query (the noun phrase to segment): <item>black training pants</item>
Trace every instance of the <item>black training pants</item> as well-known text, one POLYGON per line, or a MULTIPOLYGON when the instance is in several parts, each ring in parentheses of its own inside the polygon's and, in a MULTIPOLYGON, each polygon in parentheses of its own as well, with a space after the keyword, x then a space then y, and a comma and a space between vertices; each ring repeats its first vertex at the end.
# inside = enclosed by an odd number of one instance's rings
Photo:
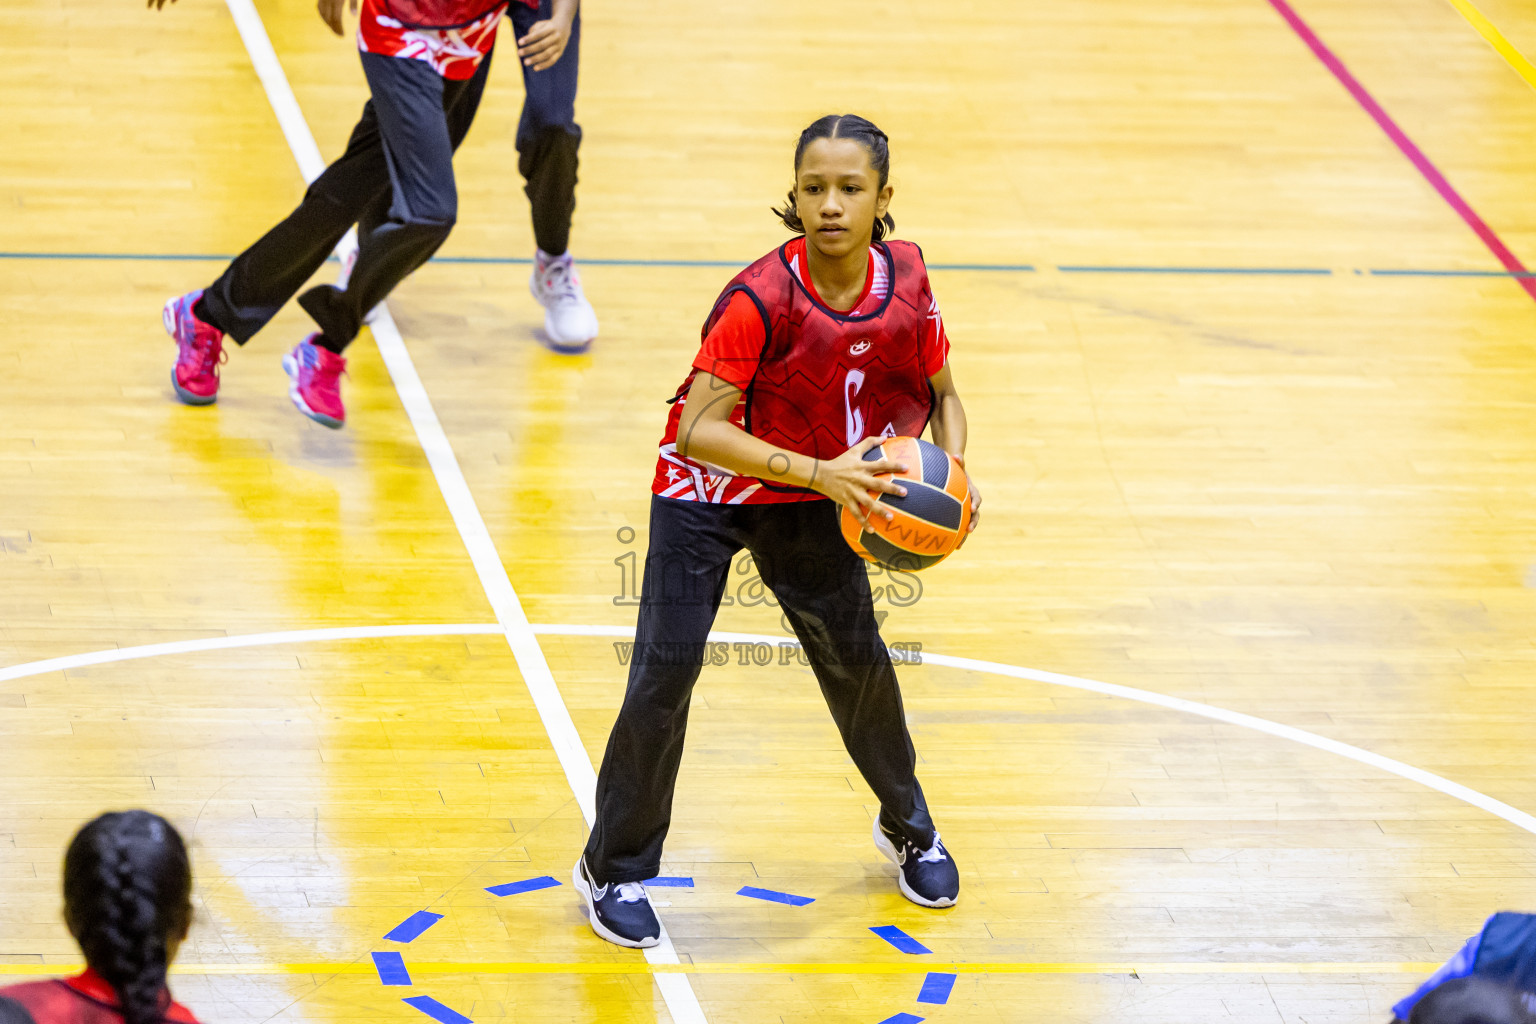
POLYGON ((446 80, 424 61, 362 53, 361 60, 372 94, 342 156, 311 184, 297 209, 232 262, 202 297, 208 320, 242 345, 266 324, 320 267, 353 223, 359 225, 359 257, 345 292, 328 285, 312 288, 298 300, 321 328, 320 343, 339 352, 357 336, 365 313, 438 249, 455 224, 458 202, 451 157, 469 130, 482 95, 492 58, 488 53, 470 80, 446 80))
MULTIPOLYGON (((579 11, 573 22, 567 46, 556 64, 537 73, 521 64, 526 95, 516 137, 520 171, 531 206, 533 229, 537 246, 550 255, 561 255, 567 251, 577 183, 577 153, 583 134, 573 118, 578 76, 581 17, 579 11)), ((537 11, 518 1, 513 0, 507 14, 518 39, 522 38, 536 21, 550 18, 551 0, 542 0, 537 11)))
POLYGON ((642 881, 658 874, 684 742, 691 693, 700 673, 706 643, 735 557, 744 547, 751 553, 763 582, 774 594, 803 646, 850 756, 882 805, 881 818, 923 849, 932 845, 935 831, 915 772, 916 754, 907 728, 896 674, 876 624, 866 566, 840 536, 837 505, 825 500, 778 504, 720 505, 657 497, 652 498, 650 532, 636 636, 626 694, 607 746, 597 784, 597 816, 584 853, 592 878, 605 883, 642 881))

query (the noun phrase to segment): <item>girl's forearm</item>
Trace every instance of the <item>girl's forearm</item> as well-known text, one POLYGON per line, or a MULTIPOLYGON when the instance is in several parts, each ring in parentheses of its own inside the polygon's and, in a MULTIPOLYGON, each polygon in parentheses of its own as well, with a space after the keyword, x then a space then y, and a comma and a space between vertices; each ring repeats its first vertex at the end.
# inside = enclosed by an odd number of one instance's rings
POLYGON ((679 454, 692 459, 719 466, 739 475, 755 477, 775 483, 815 488, 821 463, 815 458, 779 448, 750 434, 731 422, 698 417, 679 436, 677 444, 679 454))

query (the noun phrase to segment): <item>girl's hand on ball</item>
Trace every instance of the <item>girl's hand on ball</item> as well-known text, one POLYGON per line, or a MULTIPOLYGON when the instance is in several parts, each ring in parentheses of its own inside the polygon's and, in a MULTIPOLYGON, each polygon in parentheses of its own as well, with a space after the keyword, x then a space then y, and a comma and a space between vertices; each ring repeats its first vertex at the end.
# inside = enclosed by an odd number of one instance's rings
POLYGON ((904 496, 907 491, 888 475, 882 478, 876 475, 907 471, 906 464, 883 458, 876 461, 863 461, 864 454, 881 443, 882 438, 872 437, 864 440, 836 458, 821 463, 812 487, 847 508, 867 531, 871 529, 869 520, 870 514, 877 514, 888 520, 894 516, 889 509, 877 509, 878 498, 868 493, 872 491, 904 496))

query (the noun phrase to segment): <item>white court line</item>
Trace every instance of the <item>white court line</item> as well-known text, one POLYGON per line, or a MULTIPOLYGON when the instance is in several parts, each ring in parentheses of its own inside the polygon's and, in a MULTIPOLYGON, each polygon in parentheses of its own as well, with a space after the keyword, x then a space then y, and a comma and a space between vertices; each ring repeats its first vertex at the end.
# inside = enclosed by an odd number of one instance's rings
MULTIPOLYGON (((1435 774, 1379 754, 1288 725, 1207 704, 1122 685, 995 662, 924 652, 920 655, 923 663, 1010 677, 1076 689, 1139 702, 1243 727, 1340 756, 1410 780, 1483 810, 1536 835, 1536 817, 1485 794, 1435 774)), ((633 638, 633 628, 590 626, 536 625, 533 630, 538 634, 633 638)), ((710 640, 752 643, 798 643, 785 637, 727 632, 710 632, 710 640)))
POLYGON ((51 672, 122 661, 207 651, 256 646, 379 638, 501 634, 505 631, 497 624, 421 624, 326 628, 225 636, 136 646, 65 656, 24 664, 0 668, 0 682, 51 672))
MULTIPOLYGON (((1414 766, 1298 728, 1203 703, 1131 687, 1008 664, 923 652, 922 659, 925 663, 1071 688, 1164 708, 1245 728, 1321 750, 1398 776, 1478 808, 1536 835, 1536 817, 1470 788, 1414 766)), ((495 625, 457 625, 339 628, 248 635, 114 649, 40 661, 0 669, 0 681, 90 665, 199 650, 382 636, 430 636, 429 630, 441 630, 444 635, 501 632, 495 625)), ((529 628, 536 635, 632 639, 633 627, 592 625, 534 624, 529 628)), ((713 641, 780 644, 797 642, 782 636, 713 631, 708 636, 713 641)))
MULTIPOLYGON (((495 615, 500 624, 567 780, 589 827, 594 821, 596 774, 443 429, 386 304, 381 302, 368 319, 378 348, 495 615)), ((311 182, 325 170, 318 149, 251 0, 225 0, 306 182, 311 182)), ((686 974, 657 974, 653 978, 676 1024, 708 1024, 686 974)), ((648 963, 677 965, 679 958, 663 924, 659 944, 644 951, 648 963)), ((353 243, 351 234, 337 248, 343 261, 353 243)))

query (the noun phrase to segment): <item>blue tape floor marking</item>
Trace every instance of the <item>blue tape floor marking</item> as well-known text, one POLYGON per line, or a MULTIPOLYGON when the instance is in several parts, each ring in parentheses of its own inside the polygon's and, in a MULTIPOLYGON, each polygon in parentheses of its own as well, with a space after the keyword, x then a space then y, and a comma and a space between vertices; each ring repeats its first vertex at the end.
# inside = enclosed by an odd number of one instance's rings
POLYGON ((1036 266, 1031 264, 982 264, 960 263, 939 263, 927 265, 929 270, 1019 273, 1032 273, 1037 271, 1036 266))
POLYGON ((736 894, 761 900, 785 904, 793 906, 804 906, 814 902, 814 898, 805 897, 751 886, 743 886, 736 894))
POLYGON ((1107 265, 1060 265, 1055 269, 1064 273, 1114 273, 1220 275, 1224 274, 1247 275, 1278 275, 1331 276, 1333 271, 1327 268, 1232 267, 1163 266, 1107 265))
POLYGON ((550 876, 540 877, 502 884, 490 887, 486 887, 485 891, 497 896, 502 897, 559 886, 561 882, 550 876))
POLYGON ((643 882, 648 887, 667 887, 694 888, 694 878, 685 876, 659 876, 643 882))
POLYGON ((902 952, 915 955, 932 953, 932 951, 896 926, 872 926, 870 930, 902 952))
POLYGON ((413 914, 385 935, 386 940, 404 943, 410 943, 442 919, 443 915, 423 910, 413 914))
POLYGON ((941 1005, 946 1004, 957 979, 957 974, 933 972, 927 975, 917 998, 917 1002, 941 1005))
POLYGON ((410 986, 412 983, 401 954, 393 951, 371 953, 381 984, 387 986, 410 986))
POLYGON ((430 996, 418 996, 402 999, 408 1005, 444 1024, 473 1024, 472 1019, 453 1010, 430 996))
POLYGON ((907 1013, 900 1013, 879 1023, 882 1024, 919 1024, 926 1018, 907 1013))

